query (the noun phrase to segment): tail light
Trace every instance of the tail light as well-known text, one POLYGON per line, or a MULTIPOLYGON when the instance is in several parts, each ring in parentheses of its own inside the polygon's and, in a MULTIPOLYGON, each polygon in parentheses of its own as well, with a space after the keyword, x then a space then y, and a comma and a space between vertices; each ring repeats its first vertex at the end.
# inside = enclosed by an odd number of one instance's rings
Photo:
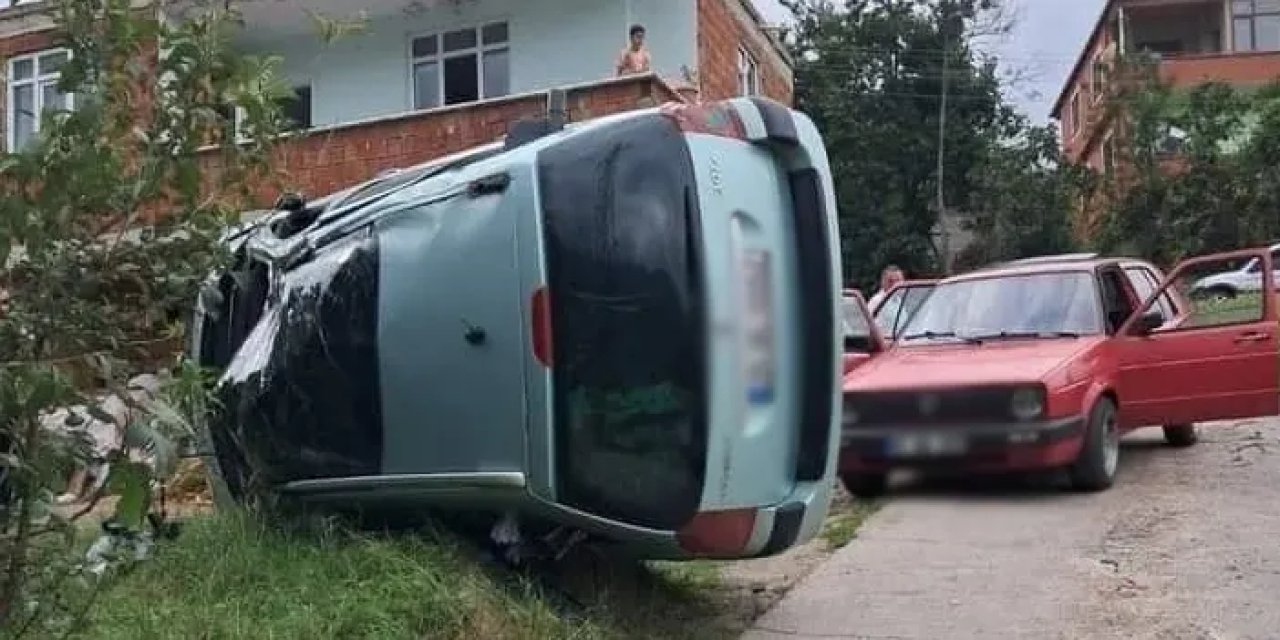
POLYGON ((543 366, 550 367, 552 363, 552 333, 550 303, 547 287, 541 287, 534 292, 531 301, 531 324, 532 348, 534 356, 543 366))
POLYGON ((755 526, 757 512, 754 508, 733 510, 704 512, 699 513, 677 532, 677 540, 681 548, 688 553, 703 556, 735 556, 742 553, 747 547, 755 526))
POLYGON ((742 354, 747 397, 751 404, 764 404, 772 401, 775 389, 775 367, 774 324, 772 309, 772 282, 770 253, 762 250, 739 250, 740 264, 739 272, 741 280, 740 315, 743 324, 742 339, 742 354))

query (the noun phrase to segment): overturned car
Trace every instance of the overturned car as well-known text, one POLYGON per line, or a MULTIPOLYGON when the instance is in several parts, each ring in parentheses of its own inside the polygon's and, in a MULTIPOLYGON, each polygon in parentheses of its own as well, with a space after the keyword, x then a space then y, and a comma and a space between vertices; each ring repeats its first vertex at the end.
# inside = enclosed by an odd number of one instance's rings
POLYGON ((614 116, 566 128, 544 122, 519 125, 506 141, 386 175, 319 201, 291 201, 229 236, 235 265, 212 280, 199 298, 191 349, 200 363, 220 371, 221 410, 209 421, 215 466, 232 498, 264 490, 308 504, 386 509, 479 511, 571 528, 652 558, 750 557, 774 554, 814 537, 827 513, 839 436, 839 257, 833 189, 821 138, 807 117, 766 100, 740 99, 707 105, 676 105, 614 116))

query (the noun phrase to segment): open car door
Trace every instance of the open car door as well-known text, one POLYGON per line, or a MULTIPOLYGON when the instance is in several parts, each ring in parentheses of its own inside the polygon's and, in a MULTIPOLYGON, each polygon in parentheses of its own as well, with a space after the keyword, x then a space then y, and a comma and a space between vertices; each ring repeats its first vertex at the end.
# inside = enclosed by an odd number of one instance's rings
POLYGON ((1280 414, 1280 346, 1275 279, 1270 253, 1264 248, 1194 258, 1179 265, 1163 284, 1118 331, 1120 419, 1130 426, 1179 425, 1280 414), (1158 304, 1165 292, 1178 293, 1191 290, 1196 282, 1216 273, 1228 272, 1256 259, 1264 264, 1262 290, 1231 295, 1185 295, 1190 304, 1170 322, 1160 314, 1158 304))
POLYGON ((842 302, 843 350, 843 373, 847 374, 869 360, 885 348, 885 343, 872 318, 871 314, 861 293, 854 290, 845 290, 842 302))
POLYGON ((881 333, 890 341, 896 341, 911 317, 935 286, 936 280, 913 280, 901 282, 890 290, 870 311, 881 333))

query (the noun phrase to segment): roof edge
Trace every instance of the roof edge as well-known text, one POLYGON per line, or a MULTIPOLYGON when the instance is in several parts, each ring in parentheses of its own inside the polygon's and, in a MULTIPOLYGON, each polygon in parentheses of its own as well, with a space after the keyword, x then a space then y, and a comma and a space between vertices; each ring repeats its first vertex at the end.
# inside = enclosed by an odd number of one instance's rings
POLYGON ((1085 42, 1070 73, 1067 77, 1061 90, 1050 111, 1050 116, 1055 119, 1059 119, 1063 107, 1085 62, 1092 50, 1092 44, 1097 40, 1111 13, 1117 3, 1117 0, 1107 0, 1089 36, 1085 42))

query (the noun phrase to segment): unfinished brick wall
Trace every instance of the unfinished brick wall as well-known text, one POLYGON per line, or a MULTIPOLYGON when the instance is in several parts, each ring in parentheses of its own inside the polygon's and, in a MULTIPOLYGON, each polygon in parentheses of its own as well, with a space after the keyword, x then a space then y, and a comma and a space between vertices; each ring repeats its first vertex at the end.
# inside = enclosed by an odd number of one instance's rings
POLYGON ((785 59, 775 50, 762 30, 738 0, 697 0, 699 78, 702 99, 709 101, 735 97, 740 94, 738 75, 738 52, 740 47, 745 47, 756 61, 760 70, 761 88, 764 95, 788 105, 793 102, 793 76, 785 59))
MULTIPOLYGON (((499 140, 517 120, 545 115, 546 104, 545 94, 534 94, 447 109, 426 111, 318 131, 281 145, 276 166, 277 179, 256 189, 258 206, 270 206, 282 191, 298 191, 309 197, 319 197, 364 181, 389 168, 410 166, 499 140)), ((679 98, 672 89, 652 76, 636 76, 567 91, 567 104, 571 121, 579 121, 626 111, 656 106, 679 98)), ((216 169, 219 158, 211 154, 206 161, 209 169, 216 169)))

